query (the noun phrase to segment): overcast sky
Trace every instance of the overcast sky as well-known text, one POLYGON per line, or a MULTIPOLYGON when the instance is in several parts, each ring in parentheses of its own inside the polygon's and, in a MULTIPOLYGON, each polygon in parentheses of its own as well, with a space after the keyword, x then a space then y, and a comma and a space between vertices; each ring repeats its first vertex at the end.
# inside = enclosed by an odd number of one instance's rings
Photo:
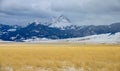
POLYGON ((105 24, 105 25, 117 22, 120 22, 120 0, 0 0, 0 23, 9 24, 15 24, 24 25, 28 23, 33 21, 33 20, 37 19, 41 20, 42 19, 47 19, 53 16, 58 16, 62 14, 69 18, 73 24, 82 25, 100 25, 105 24))

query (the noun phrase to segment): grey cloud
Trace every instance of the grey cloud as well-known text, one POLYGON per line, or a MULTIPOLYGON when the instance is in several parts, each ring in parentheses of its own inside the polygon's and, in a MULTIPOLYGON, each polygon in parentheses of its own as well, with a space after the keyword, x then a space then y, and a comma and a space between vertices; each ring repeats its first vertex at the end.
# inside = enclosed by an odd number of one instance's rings
POLYGON ((0 21, 4 21, 3 22, 7 20, 11 21, 11 23, 14 23, 14 20, 17 24, 17 19, 22 19, 18 21, 18 23, 21 22, 25 23, 36 18, 48 18, 52 16, 56 16, 60 14, 63 14, 69 18, 72 22, 73 23, 79 25, 85 25, 92 24, 96 25, 101 24, 110 24, 114 22, 120 22, 120 0, 0 0, 0 21), (16 19, 11 19, 10 17, 14 18, 16 19), (23 19, 26 18, 25 20, 23 19))
POLYGON ((99 13, 114 12, 119 11, 120 13, 120 0, 74 0, 76 1, 73 0, 72 2, 72 0, 68 2, 63 2, 61 1, 54 4, 53 5, 53 10, 60 11, 75 12, 90 13, 99 13))
POLYGON ((48 2, 44 1, 42 2, 34 3, 33 0, 32 1, 28 0, 24 1, 25 0, 11 0, 10 2, 7 0, 3 1, 3 2, 0 8, 0 12, 1 12, 12 15, 20 15, 35 16, 42 16, 40 17, 46 16, 44 17, 52 15, 54 13, 55 15, 55 12, 52 12, 49 7, 50 7, 48 2))

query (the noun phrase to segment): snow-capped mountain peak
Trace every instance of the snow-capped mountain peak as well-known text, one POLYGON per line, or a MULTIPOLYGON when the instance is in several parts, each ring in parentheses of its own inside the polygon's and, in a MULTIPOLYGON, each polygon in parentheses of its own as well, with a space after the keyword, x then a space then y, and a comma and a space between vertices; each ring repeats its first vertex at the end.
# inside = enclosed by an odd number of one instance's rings
POLYGON ((55 27, 63 29, 68 26, 71 26, 72 25, 69 19, 63 15, 58 16, 60 17, 54 17, 52 18, 50 27, 55 27))
MULTIPOLYGON (((72 24, 68 18, 63 15, 61 15, 57 17, 54 17, 46 19, 36 19, 32 22, 32 24, 33 22, 36 26, 40 24, 43 25, 54 28, 58 28, 63 30, 67 27, 72 25, 72 24)), ((31 24, 31 23, 30 23, 30 24, 31 24)))
POLYGON ((70 22, 70 20, 66 17, 64 15, 60 15, 57 19, 60 23, 62 21, 66 22, 70 22))
POLYGON ((36 25, 40 24, 40 21, 37 19, 35 19, 34 22, 36 25))

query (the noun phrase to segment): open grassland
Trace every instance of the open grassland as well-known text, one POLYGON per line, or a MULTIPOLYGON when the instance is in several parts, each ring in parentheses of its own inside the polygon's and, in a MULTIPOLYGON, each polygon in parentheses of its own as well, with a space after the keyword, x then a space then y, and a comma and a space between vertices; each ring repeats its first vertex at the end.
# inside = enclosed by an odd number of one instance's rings
POLYGON ((0 43, 0 71, 120 71, 120 45, 116 45, 98 44, 85 44, 69 43, 65 43, 57 44, 59 43, 45 44, 40 44, 16 43, 0 43))

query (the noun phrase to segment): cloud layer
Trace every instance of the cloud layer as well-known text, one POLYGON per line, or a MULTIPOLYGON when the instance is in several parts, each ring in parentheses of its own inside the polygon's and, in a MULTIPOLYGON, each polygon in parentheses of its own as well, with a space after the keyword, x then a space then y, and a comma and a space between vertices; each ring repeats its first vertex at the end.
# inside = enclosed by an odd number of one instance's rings
POLYGON ((0 23, 15 24, 21 24, 23 25, 29 22, 34 20, 35 19, 41 19, 45 18, 45 19, 49 18, 53 16, 57 16, 61 14, 65 15, 66 16, 71 20, 73 24, 82 25, 89 25, 93 24, 94 25, 107 24, 105 25, 110 24, 116 22, 120 22, 120 0, 0 0, 0 23))

